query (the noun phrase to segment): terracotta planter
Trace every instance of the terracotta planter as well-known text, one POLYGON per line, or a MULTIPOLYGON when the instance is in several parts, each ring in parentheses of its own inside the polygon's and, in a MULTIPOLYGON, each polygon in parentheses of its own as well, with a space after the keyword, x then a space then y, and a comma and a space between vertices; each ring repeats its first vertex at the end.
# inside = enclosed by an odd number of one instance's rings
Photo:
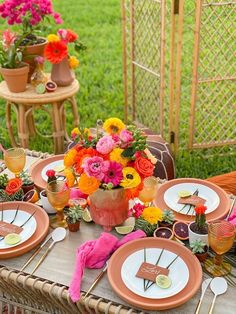
POLYGON ((36 56, 44 56, 44 50, 46 43, 47 45, 47 41, 45 38, 39 37, 45 40, 45 42, 43 43, 38 44, 34 45, 30 45, 25 47, 23 53, 23 61, 29 64, 28 82, 29 84, 31 81, 31 77, 35 70, 37 64, 34 59, 35 59, 36 56))
POLYGON ((67 86, 71 84, 74 80, 74 75, 69 66, 68 58, 66 56, 60 63, 52 65, 51 76, 51 80, 57 84, 57 86, 67 86))
POLYGON ((22 67, 14 69, 0 68, 0 72, 5 80, 9 90, 12 92, 17 93, 26 91, 27 79, 29 71, 29 65, 23 62, 22 67))
POLYGON ((208 256, 208 252, 203 252, 205 253, 195 253, 195 255, 198 259, 200 262, 205 262, 205 260, 206 260, 208 256))
POLYGON ((71 223, 69 219, 66 219, 68 226, 69 231, 73 232, 77 232, 80 228, 80 221, 78 221, 75 223, 71 223))
POLYGON ((195 222, 191 222, 193 223, 189 224, 188 229, 189 227, 189 242, 190 244, 195 241, 197 240, 201 240, 203 242, 208 246, 209 246, 208 235, 209 234, 199 234, 193 231, 192 232, 191 226, 196 223, 195 222))
POLYGON ((128 216, 129 202, 125 195, 125 190, 122 188, 115 189, 109 190, 98 189, 97 191, 90 195, 89 199, 90 209, 91 216, 94 222, 102 226, 105 231, 111 231, 112 227, 122 224, 126 220, 128 216))
POLYGON ((33 183, 29 185, 22 185, 22 189, 25 195, 28 191, 35 189, 34 188, 34 183, 33 183))

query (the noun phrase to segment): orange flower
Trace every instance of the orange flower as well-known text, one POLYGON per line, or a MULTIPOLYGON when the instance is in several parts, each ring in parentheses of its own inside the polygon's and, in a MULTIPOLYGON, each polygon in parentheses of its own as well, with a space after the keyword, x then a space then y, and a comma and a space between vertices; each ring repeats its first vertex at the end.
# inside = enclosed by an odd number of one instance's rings
POLYGON ((9 196, 10 195, 11 195, 17 192, 22 186, 22 180, 18 178, 14 178, 9 180, 5 189, 5 190, 9 196))
POLYGON ((84 172, 80 177, 79 181, 78 186, 81 192, 88 195, 94 193, 99 187, 100 183, 99 179, 98 181, 95 177, 88 177, 84 172))
POLYGON ((64 168, 64 173, 66 177, 66 181, 69 187, 73 187, 75 182, 75 178, 76 179, 72 168, 66 168, 65 170, 64 168))
POLYGON ((71 167, 76 161, 77 150, 73 148, 74 149, 71 149, 65 154, 64 159, 64 165, 67 167, 71 167))
POLYGON ((143 182, 141 182, 137 187, 129 189, 126 189, 125 191, 127 199, 133 199, 139 196, 139 192, 143 189, 143 182))
POLYGON ((44 55, 47 60, 54 64, 56 64, 62 61, 68 54, 68 50, 67 46, 64 41, 60 40, 61 41, 50 42, 47 44, 44 50, 44 55))
POLYGON ((76 41, 78 37, 78 35, 73 31, 69 29, 67 29, 67 33, 66 40, 71 43, 72 42, 76 41))
POLYGON ((84 159, 84 158, 97 156, 98 154, 96 150, 90 147, 88 148, 83 148, 79 150, 75 159, 76 165, 75 163, 75 167, 76 173, 81 174, 83 171, 82 167, 82 163, 84 159))
POLYGON ((135 161, 134 167, 140 175, 140 176, 145 177, 153 176, 152 175, 155 167, 148 158, 140 157, 138 157, 135 161))

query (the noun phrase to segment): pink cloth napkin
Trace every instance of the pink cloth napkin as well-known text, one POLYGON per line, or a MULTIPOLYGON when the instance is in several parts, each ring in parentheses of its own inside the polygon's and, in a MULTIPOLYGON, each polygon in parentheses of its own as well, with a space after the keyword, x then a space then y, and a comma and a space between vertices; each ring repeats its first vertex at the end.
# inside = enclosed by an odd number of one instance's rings
POLYGON ((231 214, 228 219, 228 221, 236 227, 236 208, 235 206, 231 214))
POLYGON ((80 289, 84 268, 102 268, 107 260, 114 251, 124 244, 132 240, 140 238, 146 237, 146 233, 141 230, 138 230, 127 235, 120 240, 118 239, 112 234, 103 232, 99 238, 95 240, 88 241, 83 244, 77 249, 76 256, 76 264, 75 269, 72 280, 70 284, 69 291, 70 296, 73 302, 77 302, 80 298, 80 289))

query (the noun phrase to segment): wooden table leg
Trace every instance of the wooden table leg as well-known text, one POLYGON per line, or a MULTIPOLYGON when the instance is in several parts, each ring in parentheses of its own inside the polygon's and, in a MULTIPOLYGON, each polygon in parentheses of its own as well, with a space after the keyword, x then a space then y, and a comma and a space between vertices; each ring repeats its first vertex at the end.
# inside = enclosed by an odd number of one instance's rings
POLYGON ((63 107, 63 103, 59 102, 54 102, 56 103, 52 103, 52 111, 53 131, 54 148, 54 152, 55 154, 59 154, 64 152, 64 139, 65 133, 64 131, 62 118, 60 115, 60 109, 62 105, 63 107))
POLYGON ((26 121, 26 109, 24 104, 18 104, 18 134, 20 142, 21 147, 26 148, 30 147, 29 146, 29 136, 28 127, 26 121))
MULTIPOLYGON (((7 102, 6 105, 6 124, 8 131, 11 143, 12 146, 15 147, 19 146, 16 141, 15 138, 12 125, 11 116, 11 108, 12 104, 13 106, 15 105, 10 102, 7 102)), ((17 118, 18 116, 18 109, 19 108, 15 107, 17 112, 17 118)))
POLYGON ((31 106, 27 111, 26 119, 29 132, 30 136, 35 136, 36 134, 36 129, 34 120, 33 111, 33 106, 31 106))

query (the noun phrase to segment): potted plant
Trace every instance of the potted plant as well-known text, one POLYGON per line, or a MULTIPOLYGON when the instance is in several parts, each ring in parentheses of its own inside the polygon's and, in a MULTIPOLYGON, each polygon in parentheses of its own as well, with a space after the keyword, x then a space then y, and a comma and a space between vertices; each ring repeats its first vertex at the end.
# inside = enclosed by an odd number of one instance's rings
POLYGON ((68 229, 72 232, 77 232, 80 228, 80 224, 82 217, 82 216, 84 209, 80 206, 75 206, 70 208, 69 208, 66 213, 67 218, 66 219, 68 225, 68 229))
POLYGON ((25 91, 27 83, 27 78, 29 71, 29 64, 22 62, 23 56, 23 50, 21 46, 22 40, 23 42, 23 37, 16 38, 16 34, 11 32, 10 30, 3 31, 0 49, 0 72, 5 80, 8 87, 11 92, 16 92, 16 93, 25 91))
POLYGON ((206 221, 206 217, 205 213, 207 209, 207 207, 203 205, 200 205, 195 207, 195 222, 190 223, 189 226, 189 242, 190 244, 196 240, 200 240, 206 244, 208 246, 209 246, 208 237, 208 226, 206 221))
POLYGON ((59 14, 53 10, 52 0, 30 0, 32 1, 24 0, 5 0, 0 6, 0 16, 5 19, 9 25, 13 25, 17 24, 22 26, 21 31, 19 31, 19 36, 24 36, 24 41, 20 44, 27 47, 24 51, 24 61, 30 64, 30 69, 28 77, 29 78, 28 82, 30 82, 31 75, 33 74, 36 65, 34 59, 37 55, 43 56, 44 48, 46 44, 46 39, 37 35, 44 31, 52 18, 57 24, 61 24, 62 20, 59 14))
POLYGON ((19 178, 17 178, 9 179, 7 174, 2 174, 4 175, 0 175, 0 202, 18 201, 22 201, 22 199, 24 195, 24 193, 22 189, 22 180, 19 178))
POLYGON ((163 212, 162 221, 160 223, 160 227, 163 227, 172 228, 173 224, 175 220, 175 217, 173 211, 168 209, 165 209, 163 212))
POLYGON ((22 171, 19 176, 21 178, 22 182, 23 182, 22 187, 24 194, 25 194, 29 191, 34 189, 34 183, 31 178, 29 174, 28 175, 27 171, 22 171))
POLYGON ((208 246, 202 241, 198 239, 195 239, 190 245, 190 247, 194 255, 198 258, 200 262, 204 262, 206 259, 208 255, 208 246))

